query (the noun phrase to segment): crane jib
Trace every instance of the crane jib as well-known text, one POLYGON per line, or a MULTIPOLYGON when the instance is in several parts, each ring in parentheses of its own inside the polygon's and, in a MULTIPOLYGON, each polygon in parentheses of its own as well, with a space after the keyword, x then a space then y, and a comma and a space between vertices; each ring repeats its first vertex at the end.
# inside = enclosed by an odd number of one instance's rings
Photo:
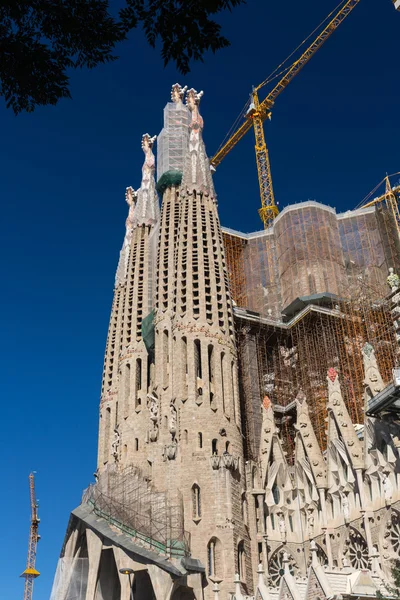
POLYGON ((256 157, 258 172, 261 201, 262 208, 259 210, 265 226, 278 214, 278 210, 275 205, 272 189, 272 181, 268 154, 263 133, 259 132, 263 127, 262 122, 271 115, 271 109, 275 100, 304 66, 350 13, 361 0, 348 0, 297 60, 291 66, 263 101, 259 104, 257 92, 263 86, 265 82, 254 88, 252 93, 253 101, 252 108, 245 114, 245 121, 230 137, 210 161, 211 165, 215 168, 220 164, 225 157, 236 145, 253 125, 256 139, 256 157), (262 217, 268 214, 268 223, 262 217), (269 181, 266 187, 266 180, 269 181))

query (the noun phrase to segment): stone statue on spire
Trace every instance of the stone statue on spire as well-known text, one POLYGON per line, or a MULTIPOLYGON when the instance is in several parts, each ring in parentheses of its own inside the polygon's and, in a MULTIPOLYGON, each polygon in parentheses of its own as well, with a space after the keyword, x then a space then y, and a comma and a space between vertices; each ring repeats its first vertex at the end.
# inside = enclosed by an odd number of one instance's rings
POLYGON ((120 252, 120 256, 116 274, 116 285, 120 285, 124 283, 126 277, 128 266, 134 221, 134 215, 137 197, 137 192, 130 186, 126 188, 125 199, 129 207, 128 216, 125 223, 126 230, 122 248, 120 252))
POLYGON ((129 207, 129 211, 128 216, 126 220, 126 237, 130 232, 130 238, 131 236, 134 220, 134 214, 137 198, 137 191, 130 186, 126 188, 125 199, 129 207))
POLYGON ((142 178, 141 185, 137 193, 137 200, 133 218, 133 227, 148 225, 155 225, 159 217, 159 205, 155 185, 155 159, 153 151, 153 146, 157 136, 152 137, 147 133, 142 136, 142 149, 145 155, 145 158, 142 169, 142 178))
POLYGON ((199 104, 204 91, 197 92, 193 87, 186 93, 186 103, 191 115, 191 121, 189 125, 189 152, 185 163, 182 181, 182 188, 189 190, 193 189, 210 195, 216 197, 215 193, 208 159, 206 155, 204 143, 202 137, 202 133, 204 125, 202 116, 199 111, 199 104))
POLYGON ((178 109, 183 103, 184 96, 187 89, 187 86, 182 87, 180 84, 177 83, 172 86, 171 93, 171 98, 172 102, 176 104, 178 109))

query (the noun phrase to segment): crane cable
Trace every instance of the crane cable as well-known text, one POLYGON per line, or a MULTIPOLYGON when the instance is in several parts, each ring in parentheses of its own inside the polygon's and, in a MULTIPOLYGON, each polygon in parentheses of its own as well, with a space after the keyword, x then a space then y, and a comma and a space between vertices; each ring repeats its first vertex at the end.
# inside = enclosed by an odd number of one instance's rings
MULTIPOLYGON (((282 67, 310 38, 310 37, 314 35, 334 13, 339 12, 341 6, 345 4, 347 0, 342 0, 314 29, 286 58, 285 60, 280 63, 264 81, 255 88, 256 91, 263 87, 269 83, 274 79, 279 76, 279 73, 275 76, 276 71, 282 67)), ((282 74, 286 69, 287 71, 292 65, 288 66, 290 67, 286 67, 282 70, 282 74)))
POLYGON ((363 205, 367 204, 371 197, 376 191, 385 181, 387 177, 389 178, 398 175, 400 175, 400 171, 395 173, 388 175, 381 180, 364 198, 356 207, 355 209, 361 208, 364 206, 363 205))
MULTIPOLYGON (((290 69, 292 65, 287 66, 281 69, 287 62, 309 39, 315 32, 321 28, 324 24, 335 12, 339 11, 340 7, 348 0, 342 0, 314 29, 271 73, 264 81, 255 88, 255 92, 276 79, 281 76, 290 69), (280 68, 281 70, 277 72, 280 68)), ((215 154, 217 154, 224 145, 226 140, 230 138, 233 132, 237 129, 239 122, 246 114, 251 102, 251 98, 249 98, 241 110, 219 146, 215 154)))
POLYGON ((245 115, 250 105, 250 97, 246 102, 232 125, 229 130, 226 134, 217 151, 215 154, 218 153, 225 143, 227 139, 231 137, 233 131, 237 129, 239 122, 245 115))

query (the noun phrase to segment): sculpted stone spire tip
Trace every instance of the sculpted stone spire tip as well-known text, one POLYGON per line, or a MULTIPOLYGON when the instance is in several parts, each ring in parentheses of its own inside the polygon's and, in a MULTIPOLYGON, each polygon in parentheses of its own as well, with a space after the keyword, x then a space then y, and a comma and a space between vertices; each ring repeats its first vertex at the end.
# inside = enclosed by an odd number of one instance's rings
POLYGON ((142 178, 141 185, 137 193, 137 200, 133 220, 133 227, 148 225, 155 225, 159 218, 159 204, 155 186, 155 157, 153 151, 153 146, 157 136, 151 136, 146 132, 142 137, 141 145, 145 158, 142 169, 142 178))
POLYGON ((187 89, 187 86, 182 87, 179 83, 175 83, 172 87, 171 92, 171 100, 176 104, 182 104, 183 102, 184 96, 187 89))
POLYGON ((188 153, 185 160, 182 181, 182 191, 188 191, 195 190, 206 195, 216 198, 209 161, 205 149, 202 134, 204 122, 199 110, 200 101, 204 93, 203 91, 197 92, 193 87, 186 92, 186 104, 191 114, 191 121, 189 124, 189 144, 188 153))

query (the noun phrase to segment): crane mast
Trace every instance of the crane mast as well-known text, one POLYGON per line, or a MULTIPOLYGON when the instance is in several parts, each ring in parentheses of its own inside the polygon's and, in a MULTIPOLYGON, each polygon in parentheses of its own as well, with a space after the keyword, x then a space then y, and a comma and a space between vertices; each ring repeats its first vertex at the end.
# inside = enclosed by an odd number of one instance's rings
POLYGON ((279 211, 276 205, 273 190, 271 172, 268 152, 265 140, 263 124, 264 120, 271 117, 271 111, 275 101, 278 96, 349 14, 361 0, 347 0, 342 7, 297 60, 286 71, 284 75, 262 102, 259 101, 258 90, 266 84, 266 80, 253 89, 251 105, 245 116, 245 121, 234 133, 213 157, 210 162, 215 169, 231 150, 253 126, 255 137, 255 150, 261 201, 261 206, 259 213, 265 228, 270 226, 279 211))
POLYGON ((25 578, 24 593, 24 600, 32 600, 34 580, 41 574, 35 569, 36 560, 37 542, 39 541, 40 537, 38 533, 38 529, 40 520, 38 517, 38 506, 35 493, 35 482, 34 475, 32 472, 29 476, 31 515, 30 534, 29 538, 27 562, 25 571, 20 576, 25 578))

